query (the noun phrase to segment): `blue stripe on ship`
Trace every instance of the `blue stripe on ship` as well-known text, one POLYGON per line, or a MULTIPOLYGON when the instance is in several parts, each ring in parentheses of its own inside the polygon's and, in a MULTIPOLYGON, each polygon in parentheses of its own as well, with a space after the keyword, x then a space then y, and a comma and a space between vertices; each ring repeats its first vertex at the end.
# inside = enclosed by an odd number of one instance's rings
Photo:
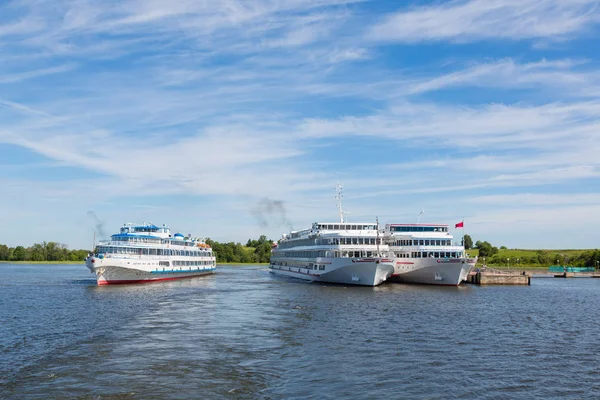
POLYGON ((215 268, 211 268, 207 269, 202 269, 182 270, 162 271, 151 271, 150 270, 151 274, 171 274, 180 273, 178 274, 184 273, 203 272, 207 272, 214 271, 217 269, 215 268))

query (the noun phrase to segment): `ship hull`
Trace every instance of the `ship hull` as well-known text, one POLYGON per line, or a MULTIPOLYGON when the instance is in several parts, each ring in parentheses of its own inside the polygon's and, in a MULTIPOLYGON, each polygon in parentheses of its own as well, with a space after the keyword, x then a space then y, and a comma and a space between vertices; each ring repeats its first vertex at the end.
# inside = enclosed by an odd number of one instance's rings
POLYGON ((85 263, 91 271, 96 277, 98 286, 121 284, 134 284, 176 280, 213 274, 216 270, 215 266, 198 267, 166 268, 158 268, 158 264, 155 266, 150 263, 139 267, 135 267, 125 266, 118 262, 113 262, 102 260, 95 260, 94 264, 89 260, 85 263))
POLYGON ((327 271, 316 271, 309 269, 300 267, 286 266, 275 264, 270 264, 270 272, 274 274, 297 278, 310 281, 352 285, 371 286, 376 286, 384 282, 391 277, 394 271, 394 266, 392 260, 363 259, 355 260, 345 259, 340 262, 339 259, 334 261, 337 265, 328 267, 327 271))
POLYGON ((436 259, 432 258, 416 259, 408 260, 404 258, 396 260, 394 273, 389 281, 395 282, 423 284, 453 286, 457 286, 464 281, 475 266, 476 259, 436 259))

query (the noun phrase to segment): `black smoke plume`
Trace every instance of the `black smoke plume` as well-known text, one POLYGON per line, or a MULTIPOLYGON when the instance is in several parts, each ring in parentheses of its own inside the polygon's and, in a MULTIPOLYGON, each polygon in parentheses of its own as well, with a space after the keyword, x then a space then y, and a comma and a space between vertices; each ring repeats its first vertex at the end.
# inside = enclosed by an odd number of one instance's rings
POLYGON ((276 227, 285 226, 291 230, 293 226, 287 217, 284 202, 279 200, 272 200, 268 198, 262 198, 253 209, 252 212, 262 228, 269 227, 276 227))
POLYGON ((106 234, 104 230, 104 223, 99 219, 95 213, 95 212, 91 210, 87 212, 88 217, 90 217, 94 220, 95 224, 95 229, 100 238, 102 238, 106 237, 106 234))

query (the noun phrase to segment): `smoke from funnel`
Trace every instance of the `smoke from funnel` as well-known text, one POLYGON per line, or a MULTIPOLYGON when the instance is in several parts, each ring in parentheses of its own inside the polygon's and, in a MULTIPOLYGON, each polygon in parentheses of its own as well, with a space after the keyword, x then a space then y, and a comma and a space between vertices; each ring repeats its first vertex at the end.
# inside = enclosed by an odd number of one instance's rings
POLYGON ((262 198, 257 204, 252 211, 259 224, 262 228, 269 227, 276 227, 285 226, 291 230, 292 230, 292 225, 287 217, 284 202, 279 200, 271 200, 268 198, 262 198))
POLYGON ((98 234, 100 238, 102 238, 106 237, 106 234, 103 227, 104 223, 100 220, 94 212, 90 210, 90 211, 87 212, 87 215, 93 219, 94 219, 95 223, 95 229, 98 234))

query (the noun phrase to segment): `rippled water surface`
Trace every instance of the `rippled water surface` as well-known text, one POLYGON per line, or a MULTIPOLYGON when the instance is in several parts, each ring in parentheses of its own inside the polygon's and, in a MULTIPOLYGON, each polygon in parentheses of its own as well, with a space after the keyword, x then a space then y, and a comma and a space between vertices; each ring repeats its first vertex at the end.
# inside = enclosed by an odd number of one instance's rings
POLYGON ((220 266, 214 276, 142 285, 98 287, 83 265, 0 265, 0 398, 133 398, 146 399, 179 398, 234 399, 444 398, 600 398, 600 279, 571 279, 533 278, 531 287, 487 287, 465 286, 454 288, 391 284, 370 288, 315 284, 271 275, 264 267, 220 266))

